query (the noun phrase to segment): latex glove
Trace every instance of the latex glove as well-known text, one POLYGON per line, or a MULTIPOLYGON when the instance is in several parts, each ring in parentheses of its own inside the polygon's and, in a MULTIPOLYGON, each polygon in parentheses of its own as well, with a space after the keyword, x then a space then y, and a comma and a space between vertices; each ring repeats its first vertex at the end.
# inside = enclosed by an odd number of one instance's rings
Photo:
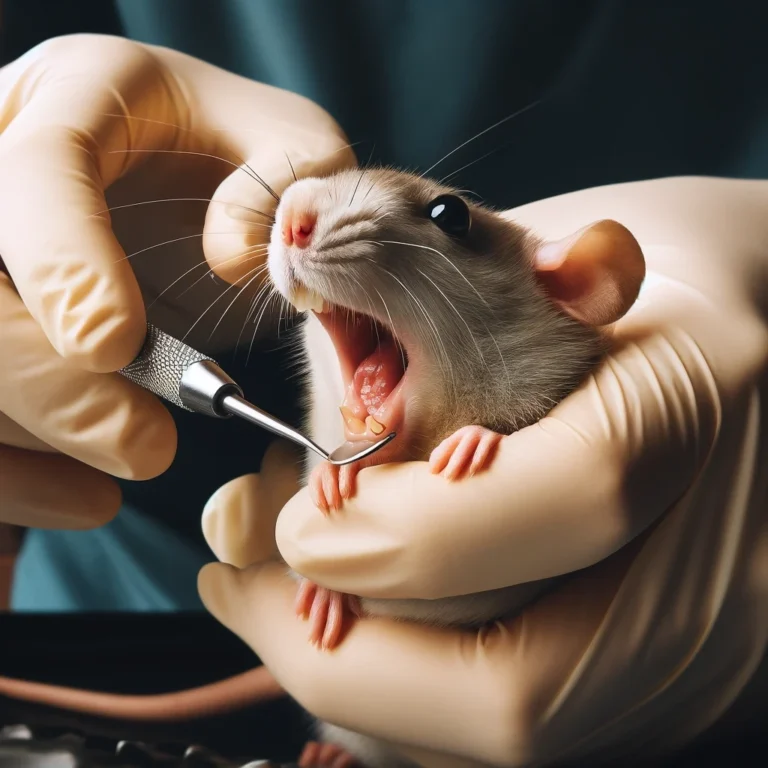
MULTIPOLYGON (((357 494, 341 513, 325 518, 302 490, 281 512, 277 528, 279 550, 291 567, 325 587, 363 596, 435 598, 500 587, 584 569, 510 623, 479 633, 438 630, 378 619, 361 619, 333 654, 319 651, 307 644, 307 627, 294 616, 295 585, 278 565, 238 571, 217 563, 202 570, 199 587, 208 609, 251 646, 289 693, 318 718, 390 741, 422 765, 539 765, 578 755, 636 757, 692 738, 722 714, 754 674, 768 644, 768 436, 765 417, 768 365, 768 182, 695 179, 660 180, 588 190, 532 204, 509 214, 553 240, 604 217, 622 221, 641 242, 650 272, 649 286, 634 309, 615 328, 615 349, 593 378, 538 424, 505 439, 489 471, 452 485, 429 474, 426 463, 368 468, 359 475, 357 494)), ((568 258, 603 258, 615 244, 596 229, 559 243, 568 258)), ((239 523, 215 496, 207 513, 232 524, 227 538, 209 542, 222 561, 239 523)))
MULTIPOLYGON (((109 475, 136 480, 152 478, 168 468, 176 449, 176 430, 170 414, 157 399, 113 373, 133 359, 143 342, 146 318, 144 296, 156 296, 192 266, 203 263, 203 251, 216 272, 240 287, 253 277, 264 256, 256 246, 267 241, 269 220, 255 211, 274 212, 274 197, 254 178, 257 174, 279 193, 292 179, 292 169, 302 175, 355 162, 342 131, 322 109, 298 96, 241 78, 177 52, 105 36, 77 35, 46 41, 0 71, 0 251, 5 268, 0 281, 0 520, 33 527, 91 527, 108 521, 118 510, 121 493, 109 475), (158 199, 185 198, 177 204, 143 204, 158 199)), ((185 334, 212 297, 226 291, 209 280, 199 288, 186 308, 166 295, 153 310, 166 332, 185 334)), ((214 343, 231 347, 242 317, 220 328, 214 343)), ((206 341, 212 326, 201 323, 189 343, 206 341)), ((215 322, 230 300, 228 295, 207 318, 215 322)))

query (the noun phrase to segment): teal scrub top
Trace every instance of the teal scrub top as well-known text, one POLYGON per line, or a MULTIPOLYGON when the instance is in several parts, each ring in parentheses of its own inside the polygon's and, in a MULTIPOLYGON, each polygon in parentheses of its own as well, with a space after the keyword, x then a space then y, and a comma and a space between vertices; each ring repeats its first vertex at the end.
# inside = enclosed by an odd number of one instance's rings
MULTIPOLYGON (((31 0, 5 0, 1 50, 6 61, 48 36, 82 31, 110 33, 177 49, 234 72, 305 95, 332 113, 358 148, 361 159, 423 170, 473 135, 539 99, 539 105, 476 140, 441 165, 442 174, 463 168, 454 180, 495 206, 507 207, 585 187, 646 178, 686 174, 768 178, 768 3, 713 2, 536 0, 83 0, 54 4, 31 0)), ((104 610, 149 611, 201 610, 196 590, 196 572, 212 558, 200 532, 200 512, 209 495, 226 480, 257 469, 269 436, 241 425, 215 422, 176 410, 181 448, 168 473, 148 483, 121 483, 126 504, 113 523, 92 532, 28 531, 17 570, 11 605, 16 610, 59 611, 104 610), (223 449, 213 456, 203 448, 214 440, 223 449)), ((291 420, 297 417, 295 385, 271 356, 267 365, 237 363, 230 371, 262 405, 291 420)))

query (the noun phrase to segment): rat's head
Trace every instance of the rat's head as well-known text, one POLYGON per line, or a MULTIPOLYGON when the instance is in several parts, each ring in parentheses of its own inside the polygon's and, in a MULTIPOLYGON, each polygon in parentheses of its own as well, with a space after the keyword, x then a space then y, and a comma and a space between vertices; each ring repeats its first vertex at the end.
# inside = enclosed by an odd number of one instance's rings
POLYGON ((385 431, 398 431, 397 456, 420 456, 453 430, 467 424, 481 424, 506 432, 538 419, 579 382, 602 350, 599 333, 556 307, 536 278, 533 255, 538 244, 531 235, 496 212, 475 203, 456 190, 409 173, 386 169, 366 169, 297 181, 286 190, 279 205, 269 247, 269 270, 276 289, 300 311, 312 310, 333 339, 347 393, 342 407, 348 439, 372 439, 385 431))

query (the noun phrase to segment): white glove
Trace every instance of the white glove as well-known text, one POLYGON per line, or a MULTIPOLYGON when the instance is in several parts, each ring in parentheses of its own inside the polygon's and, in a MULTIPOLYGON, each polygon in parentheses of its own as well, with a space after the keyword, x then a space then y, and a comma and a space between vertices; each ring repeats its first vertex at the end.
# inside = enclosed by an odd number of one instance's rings
MULTIPOLYGON (((200 593, 209 610, 253 648, 284 688, 316 717, 390 742, 422 766, 549 765, 561 759, 615 754, 619 759, 676 746, 696 736, 722 715, 755 675, 768 646, 768 182, 675 178, 587 190, 540 202, 510 212, 519 221, 553 241, 608 217, 626 225, 642 244, 651 279, 639 302, 615 328, 615 349, 590 381, 539 423, 505 439, 491 468, 454 485, 430 474, 426 462, 363 469, 357 480, 357 493, 339 515, 323 516, 303 489, 282 510, 277 527, 277 544, 286 562, 305 577, 332 590, 378 598, 437 598, 518 584, 583 569, 519 618, 482 633, 441 630, 371 618, 358 621, 337 650, 327 654, 307 644, 307 625, 295 619, 295 586, 282 565, 255 566, 245 570, 215 563, 201 571, 200 593)), ((230 483, 205 510, 208 541, 220 560, 238 567, 263 560, 263 549, 246 551, 241 501, 252 477, 230 483)), ((617 242, 593 236, 590 241, 562 241, 559 247, 580 258, 600 260, 617 242)), ((764 717, 768 688, 765 683, 752 717, 764 717)))
MULTIPOLYGON (((136 356, 145 335, 145 306, 132 264, 141 266, 149 283, 170 282, 184 271, 159 250, 129 260, 135 252, 174 238, 192 243, 201 262, 200 236, 205 221, 205 256, 218 274, 233 282, 252 272, 264 258, 256 246, 267 241, 267 220, 251 211, 274 212, 275 200, 254 178, 255 171, 279 193, 292 179, 291 165, 299 176, 355 162, 342 131, 324 111, 302 97, 248 80, 173 51, 106 36, 76 35, 46 41, 0 71, 0 268, 0 388, 0 520, 30 527, 90 528, 107 522, 120 508, 120 491, 109 475, 141 481, 165 472, 176 451, 176 430, 171 416, 157 399, 114 373, 136 356), (103 191, 112 185, 112 202, 127 205, 159 198, 216 198, 207 211, 203 202, 137 206, 117 240, 103 191), (233 158, 248 158, 247 168, 233 158)), ((189 328, 192 321, 170 306, 167 324, 189 328)))

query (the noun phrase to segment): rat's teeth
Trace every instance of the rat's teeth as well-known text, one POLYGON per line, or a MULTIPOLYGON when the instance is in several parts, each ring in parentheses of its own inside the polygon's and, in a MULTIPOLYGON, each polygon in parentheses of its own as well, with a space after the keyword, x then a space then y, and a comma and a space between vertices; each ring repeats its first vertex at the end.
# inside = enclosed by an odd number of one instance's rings
POLYGON ((355 434, 362 434, 365 432, 366 426, 365 422, 355 416, 351 409, 345 406, 341 406, 340 409, 342 416, 350 433, 355 434))
POLYGON ((379 435, 383 432, 385 428, 383 424, 379 423, 371 414, 365 419, 365 424, 375 435, 379 435))
POLYGON ((318 312, 322 312, 325 305, 324 299, 317 293, 303 286, 299 286, 294 290, 291 302, 298 312, 305 312, 311 310, 318 312))

